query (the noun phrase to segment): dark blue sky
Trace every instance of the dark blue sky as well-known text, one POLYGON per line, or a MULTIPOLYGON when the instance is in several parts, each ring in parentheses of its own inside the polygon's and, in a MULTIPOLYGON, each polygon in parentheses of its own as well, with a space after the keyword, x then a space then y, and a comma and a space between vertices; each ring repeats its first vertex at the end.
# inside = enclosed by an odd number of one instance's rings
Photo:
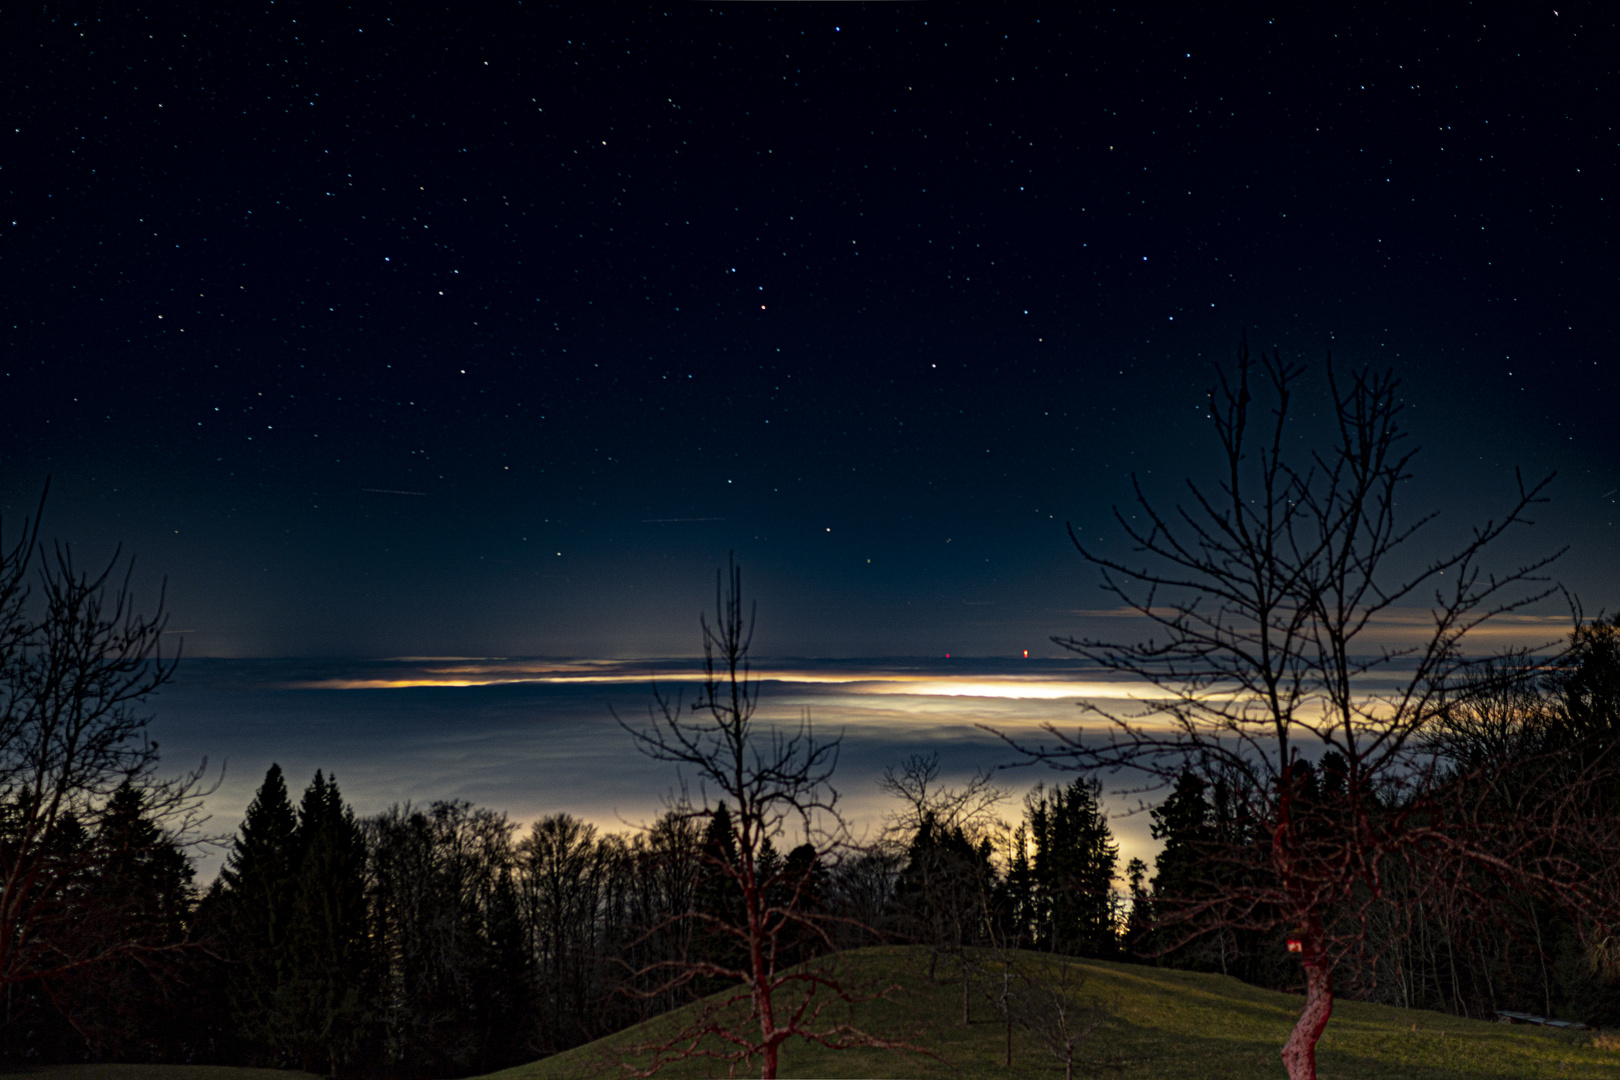
POLYGON ((339 5, 276 3, 210 11, 178 5, 60 6, 6 14, 0 54, 0 261, 6 398, 0 496, 10 526, 53 478, 46 529, 100 555, 122 540, 151 580, 166 574, 175 626, 199 655, 650 654, 688 651, 713 567, 735 548, 761 601, 761 648, 810 655, 1007 654, 1072 628, 1068 612, 1104 602, 1062 531, 1065 518, 1096 529, 1134 470, 1155 485, 1201 468, 1203 389, 1240 337, 1314 363, 1393 365, 1406 380, 1409 425, 1424 448, 1411 500, 1456 531, 1507 499, 1514 466, 1559 473, 1552 504, 1514 554, 1572 545, 1558 572, 1593 610, 1617 605, 1616 228, 1620 37, 1609 5, 1363 6, 1348 14, 1307 15, 1222 4, 1174 19, 1163 6, 883 4, 619 4, 339 5))

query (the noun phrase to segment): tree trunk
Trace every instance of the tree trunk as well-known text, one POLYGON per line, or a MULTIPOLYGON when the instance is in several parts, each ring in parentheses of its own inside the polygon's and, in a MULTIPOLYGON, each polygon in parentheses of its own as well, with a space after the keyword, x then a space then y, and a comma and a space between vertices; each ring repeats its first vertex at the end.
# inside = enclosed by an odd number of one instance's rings
POLYGON ((1333 999, 1331 971, 1315 957, 1305 963, 1306 989, 1306 1004, 1281 1054, 1289 1080, 1316 1080, 1315 1047, 1331 1016, 1333 999))

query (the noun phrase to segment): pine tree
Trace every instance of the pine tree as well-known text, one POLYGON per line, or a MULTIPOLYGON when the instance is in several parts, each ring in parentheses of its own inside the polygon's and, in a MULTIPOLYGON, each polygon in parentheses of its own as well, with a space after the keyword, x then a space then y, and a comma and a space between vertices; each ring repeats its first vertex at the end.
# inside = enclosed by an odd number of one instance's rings
POLYGON ((225 889, 225 916, 233 969, 229 987, 232 1006, 243 1036, 258 1049, 255 1056, 272 1064, 287 1064, 291 1047, 298 1042, 295 1018, 287 1016, 290 949, 301 859, 297 821, 279 765, 272 764, 246 814, 220 876, 225 889))
POLYGON ((1152 897, 1147 884, 1148 864, 1140 858, 1132 858, 1126 867, 1129 901, 1125 930, 1125 950, 1128 955, 1139 956, 1148 940, 1152 921, 1152 897))
MULTIPOLYGON (((1261 984, 1271 985, 1253 963, 1265 961, 1254 932, 1233 929, 1211 934, 1198 934, 1204 908, 1241 883, 1246 872, 1233 865, 1229 852, 1251 842, 1252 825, 1225 782, 1210 783, 1189 770, 1182 771, 1165 801, 1150 812, 1152 836, 1165 842, 1156 859, 1151 886, 1152 928, 1138 949, 1170 966, 1233 974, 1261 984)), ((1314 769, 1300 780, 1302 792, 1319 790, 1314 769)))
MULTIPOLYGON (((728 968, 739 968, 747 962, 746 954, 731 928, 738 926, 743 918, 742 896, 736 886, 734 876, 740 864, 732 819, 725 802, 720 802, 707 821, 702 840, 702 863, 694 899, 694 909, 700 917, 692 928, 692 947, 694 959, 728 968)), ((710 992, 726 984, 725 980, 703 979, 696 989, 700 994, 710 992)))
POLYGON ((84 1038, 89 1054, 102 1060, 161 1061, 178 1056, 189 1035, 176 1000, 183 957, 180 950, 194 902, 193 868, 183 849, 152 820, 144 791, 127 782, 114 791, 93 836, 82 834, 81 843, 92 855, 76 891, 74 935, 86 940, 81 951, 108 954, 103 962, 69 970, 50 980, 50 998, 84 1038))
POLYGON ((1002 945, 1009 947, 1026 947, 1034 944, 1038 935, 1038 906, 1037 889, 1029 850, 1031 845, 1028 822, 1019 824, 1013 832, 1005 877, 999 883, 995 900, 998 936, 1002 945))
POLYGON ((299 807, 297 844, 299 859, 286 959, 286 979, 281 996, 293 1041, 289 1047, 305 1070, 343 1073, 360 1062, 369 965, 365 874, 366 845, 352 809, 345 805, 335 782, 317 771, 299 807))
POLYGON ((1097 799, 1101 785, 1079 777, 1068 786, 1053 789, 1049 794, 1038 787, 1029 803, 1027 822, 1035 847, 1034 875, 1041 895, 1041 945, 1049 951, 1095 957, 1112 957, 1118 950, 1112 889, 1119 850, 1097 799))
MULTIPOLYGON (((771 898, 774 907, 792 907, 818 916, 826 913, 827 870, 813 845, 805 842, 790 850, 783 864, 783 871, 771 898)), ((798 927, 783 936, 784 940, 779 947, 778 961, 783 967, 800 963, 825 951, 825 941, 808 927, 798 927)))
POLYGON ((1151 835, 1165 843, 1156 858, 1152 889, 1156 902, 1155 917, 1161 919, 1172 914, 1175 907, 1197 899, 1203 888, 1207 888, 1209 845, 1212 838, 1211 809, 1205 794, 1208 785, 1190 771, 1184 771, 1178 778, 1171 793, 1161 805, 1150 811, 1151 835))

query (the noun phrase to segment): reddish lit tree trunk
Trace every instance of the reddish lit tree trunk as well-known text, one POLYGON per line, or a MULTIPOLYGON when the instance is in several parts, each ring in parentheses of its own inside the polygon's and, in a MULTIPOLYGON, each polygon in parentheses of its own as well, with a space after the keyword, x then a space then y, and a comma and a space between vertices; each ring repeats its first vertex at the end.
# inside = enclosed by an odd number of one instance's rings
POLYGON ((743 853, 740 880, 743 889, 749 929, 750 963, 754 987, 754 1004, 759 1019, 761 1038, 761 1080, 776 1080, 778 1068, 778 1054, 781 1038, 776 1029, 772 993, 772 966, 766 958, 765 943, 768 935, 764 925, 762 885, 757 876, 753 855, 755 841, 753 824, 746 819, 742 823, 743 853))
POLYGON ((776 1080, 778 1064, 778 1045, 772 1041, 766 1043, 762 1056, 763 1060, 761 1074, 761 1080, 776 1080))
POLYGON ((1281 1054, 1289 1080, 1316 1080, 1315 1047, 1330 1018, 1333 1004, 1332 975, 1326 964, 1325 949, 1319 935, 1312 935, 1306 944, 1307 952, 1304 968, 1306 980, 1306 1000, 1304 1008, 1281 1054))

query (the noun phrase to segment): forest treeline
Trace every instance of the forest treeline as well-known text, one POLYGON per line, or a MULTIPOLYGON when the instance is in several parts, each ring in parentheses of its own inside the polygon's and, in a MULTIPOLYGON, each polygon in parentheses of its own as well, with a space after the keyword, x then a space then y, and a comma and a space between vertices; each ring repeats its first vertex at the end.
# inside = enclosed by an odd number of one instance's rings
MULTIPOLYGON (((1334 972, 1341 996, 1490 1020, 1502 1009, 1611 1027, 1620 1025, 1620 927, 1589 917, 1578 900, 1513 888, 1512 866, 1468 865, 1391 858, 1377 896, 1361 888, 1328 913, 1329 931, 1354 944, 1334 972)), ((1543 667, 1524 657, 1483 661, 1451 695, 1429 739, 1441 776, 1426 812, 1459 831, 1500 835, 1504 862, 1523 857, 1562 859, 1573 883, 1602 881, 1616 870, 1607 856, 1620 819, 1620 616, 1581 625, 1558 663, 1543 667), (1527 853, 1513 844, 1527 833, 1535 837, 1537 850, 1527 853)), ((1296 990, 1299 964, 1288 952, 1289 927, 1246 929, 1269 922, 1262 911, 1246 919, 1203 920, 1181 917, 1218 897, 1245 893, 1237 874, 1253 874, 1259 859, 1228 859, 1226 852, 1263 850, 1267 842, 1229 786, 1189 769, 1152 814, 1154 836, 1164 841, 1150 880, 1145 866, 1132 866, 1126 948, 1157 963, 1234 975, 1255 985, 1296 990)), ((1329 818, 1393 816, 1403 809, 1396 801, 1369 797, 1359 806, 1346 799, 1344 759, 1331 752, 1300 769, 1302 802, 1329 818)))
MULTIPOLYGON (((675 807, 640 833, 603 832, 567 813, 541 818, 524 831, 495 811, 452 800, 358 818, 333 780, 318 772, 295 803, 279 766, 272 766, 249 807, 217 879, 199 895, 186 851, 142 811, 140 794, 126 788, 118 811, 103 822, 105 859, 84 868, 85 895, 117 896, 117 905, 84 908, 79 929, 125 946, 101 961, 12 988, 6 1032, 10 1057, 31 1060, 161 1061, 286 1066, 339 1075, 447 1077, 487 1071, 579 1045, 720 988, 708 980, 657 993, 660 964, 736 947, 686 915, 696 910, 734 922, 739 898, 714 867, 735 835, 724 804, 709 815, 675 807)), ((760 857, 766 878, 804 883, 796 902, 842 925, 839 947, 918 939, 947 952, 997 939, 1092 955, 1115 954, 1114 845, 1091 784, 1080 781, 1026 800, 1024 823, 1008 835, 983 818, 943 824, 929 806, 911 835, 827 861, 806 844, 779 854, 767 841, 760 857), (1023 846, 1009 860, 1009 837, 1023 846)), ((829 946, 809 934, 777 944, 782 965, 808 959, 829 946)))
MULTIPOLYGON (((333 780, 319 772, 295 800, 279 767, 271 767, 247 812, 216 882, 198 892, 186 849, 147 812, 137 788, 120 789, 94 835, 63 840, 101 853, 67 890, 76 915, 48 931, 124 943, 98 961, 10 987, 6 1030, 10 1055, 37 1060, 183 1061, 286 1066, 350 1076, 450 1077, 487 1071, 579 1045, 719 988, 701 979, 658 993, 657 965, 736 947, 688 912, 736 922, 737 890, 715 872, 735 834, 727 808, 674 808, 640 833, 605 833, 569 814, 550 815, 521 830, 501 813, 454 800, 357 817, 333 780)), ((1116 889, 1117 849, 1094 782, 1080 777, 1029 792, 1013 826, 986 776, 958 790, 938 785, 938 761, 918 756, 891 770, 884 784, 899 806, 882 842, 826 859, 809 846, 761 852, 765 875, 840 928, 834 947, 909 940, 969 962, 939 969, 971 972, 973 955, 1012 946, 1223 972, 1262 986, 1297 989, 1300 971, 1281 930, 1196 927, 1169 916, 1224 888, 1222 851, 1257 842, 1224 788, 1189 771, 1150 815, 1163 848, 1152 868, 1134 859, 1116 889)), ((1611 1025, 1620 1021, 1613 942, 1552 905, 1501 889, 1482 876, 1459 883, 1414 878, 1355 911, 1367 944, 1339 968, 1341 994, 1480 1017, 1507 1008, 1611 1025)), ((1436 747, 1460 779, 1482 754, 1544 762, 1551 751, 1572 768, 1615 747, 1620 686, 1620 622, 1584 626, 1565 662, 1547 674, 1481 679, 1478 692, 1459 694, 1436 747)), ((829 942, 807 935, 776 943, 783 965, 826 951, 829 942)), ((1336 764, 1327 757, 1310 766, 1307 788, 1332 803, 1336 764)), ((1494 804, 1506 815, 1521 805, 1507 789, 1494 804)))

